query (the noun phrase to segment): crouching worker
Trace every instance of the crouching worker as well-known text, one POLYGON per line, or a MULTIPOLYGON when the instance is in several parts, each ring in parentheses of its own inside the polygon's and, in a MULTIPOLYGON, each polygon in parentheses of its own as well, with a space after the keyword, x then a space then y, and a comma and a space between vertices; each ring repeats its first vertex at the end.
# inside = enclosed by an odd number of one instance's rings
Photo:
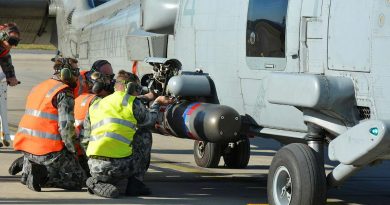
MULTIPOLYGON (((84 139, 83 134, 83 122, 87 114, 89 107, 95 100, 99 100, 104 97, 114 92, 114 77, 113 70, 110 63, 105 60, 97 60, 92 66, 91 71, 81 71, 77 82, 77 86, 74 90, 75 99, 74 106, 75 127, 76 131, 77 138, 77 142, 75 145, 78 157, 78 160, 85 173, 89 176, 90 171, 87 163, 88 159, 85 155, 85 151, 86 145, 82 147, 81 146, 84 139), (88 93, 82 93, 87 89, 88 93)), ((24 156, 16 159, 11 165, 8 170, 10 175, 15 175, 21 171, 22 171, 24 156)), ((88 143, 90 141, 87 139, 84 140, 88 143)))
POLYGON ((89 192, 102 197, 111 198, 117 197, 122 194, 133 196, 150 194, 150 190, 140 181, 135 176, 139 169, 145 169, 145 165, 139 163, 147 163, 147 159, 143 160, 138 159, 148 155, 148 154, 133 152, 141 148, 135 149, 134 146, 143 144, 135 142, 142 137, 142 130, 146 130, 155 124, 160 105, 166 105, 172 103, 173 100, 163 96, 156 98, 150 109, 146 109, 137 97, 141 91, 141 87, 137 82, 138 78, 134 75, 121 70, 117 76, 114 93, 91 105, 89 111, 89 115, 84 123, 85 135, 90 129, 90 141, 87 148, 88 163, 92 177, 88 178, 86 182, 89 192))
POLYGON ((95 102, 114 92, 114 77, 113 70, 110 63, 105 60, 99 60, 94 62, 90 71, 88 71, 84 74, 85 76, 88 93, 83 93, 75 98, 75 105, 74 109, 75 117, 75 125, 76 131, 81 147, 76 146, 77 151, 78 155, 78 159, 80 164, 85 171, 88 177, 90 176, 90 172, 87 161, 88 161, 85 152, 89 139, 84 138, 84 128, 83 124, 90 106, 95 102))
POLYGON ((55 61, 54 68, 55 72, 53 77, 39 84, 32 89, 27 99, 25 113, 20 122, 18 130, 15 136, 14 145, 14 149, 22 151, 24 154, 22 177, 21 182, 26 185, 29 189, 40 192, 42 187, 52 187, 61 188, 69 190, 80 190, 85 183, 86 176, 76 158, 75 142, 76 138, 73 111, 74 107, 73 88, 75 87, 77 78, 79 74, 79 69, 77 65, 77 60, 68 58, 60 58, 55 61))

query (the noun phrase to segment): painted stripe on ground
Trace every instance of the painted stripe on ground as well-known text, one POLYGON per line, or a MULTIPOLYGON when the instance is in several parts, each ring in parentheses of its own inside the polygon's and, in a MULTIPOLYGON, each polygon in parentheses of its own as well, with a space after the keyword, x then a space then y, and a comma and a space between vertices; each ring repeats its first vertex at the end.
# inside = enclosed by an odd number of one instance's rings
POLYGON ((203 174, 208 173, 215 173, 212 170, 199 167, 196 167, 189 165, 176 162, 163 159, 152 155, 151 164, 152 162, 154 166, 162 168, 174 170, 182 172, 193 173, 203 174))
POLYGON ((154 169, 150 167, 149 168, 147 171, 147 172, 158 173, 162 172, 162 171, 154 169))
POLYGON ((162 160, 159 160, 153 159, 151 162, 154 166, 167 169, 170 169, 182 172, 199 173, 210 173, 210 171, 206 171, 199 168, 185 166, 178 164, 180 163, 164 162, 159 162, 162 160))

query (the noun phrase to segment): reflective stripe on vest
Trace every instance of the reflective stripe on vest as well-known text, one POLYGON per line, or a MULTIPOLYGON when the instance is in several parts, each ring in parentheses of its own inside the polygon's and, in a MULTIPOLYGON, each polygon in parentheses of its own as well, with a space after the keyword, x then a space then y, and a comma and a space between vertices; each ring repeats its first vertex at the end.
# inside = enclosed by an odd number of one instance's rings
POLYGON ((75 118, 75 126, 76 128, 82 126, 83 125, 83 121, 85 120, 76 120, 75 118))
POLYGON ((59 92, 68 87, 67 85, 53 79, 49 79, 41 83, 33 88, 27 97, 26 108, 25 112, 19 124, 19 128, 15 136, 14 145, 14 149, 24 151, 36 155, 44 155, 53 152, 61 151, 64 147, 59 130, 58 121, 58 110, 52 104, 53 100, 59 92))
MULTIPOLYGON (((85 107, 86 106, 90 96, 94 96, 96 95, 91 95, 93 94, 89 95, 83 99, 81 103, 81 107, 85 107)), ((91 99, 92 101, 92 98, 91 99)))
POLYGON ((91 140, 89 143, 87 150, 87 156, 99 156, 115 158, 129 157, 132 153, 132 144, 133 137, 136 131, 136 126, 137 122, 133 115, 133 111, 132 108, 135 97, 127 95, 123 92, 117 91, 112 94, 91 105, 90 107, 91 133, 91 140))
POLYGON ((123 99, 122 104, 122 106, 125 106, 129 103, 130 95, 126 93, 126 94, 123 99))
POLYGON ((49 98, 53 93, 55 91, 64 84, 60 83, 59 83, 56 85, 47 92, 46 97, 47 98, 49 98))
POLYGON ((87 114, 91 101, 95 99, 96 95, 94 94, 83 93, 75 99, 74 111, 75 121, 75 126, 77 135, 79 135, 81 130, 82 128, 83 130, 83 122, 87 114))
POLYGON ((30 115, 37 117, 45 118, 58 121, 58 115, 47 113, 37 110, 27 109, 25 110, 25 114, 30 115))
POLYGON ((91 126, 92 131, 93 130, 105 125, 106 124, 111 123, 120 124, 124 126, 129 127, 134 130, 138 129, 137 128, 134 124, 128 121, 116 118, 106 118, 91 126))
POLYGON ((42 132, 30 129, 21 127, 19 127, 17 132, 30 135, 33 136, 43 138, 55 140, 61 140, 61 135, 49 134, 51 133, 42 132))
POLYGON ((133 142, 131 141, 125 137, 121 135, 111 132, 107 132, 102 135, 98 136, 91 136, 90 141, 96 141, 100 139, 102 137, 109 137, 117 140, 130 145, 133 142))

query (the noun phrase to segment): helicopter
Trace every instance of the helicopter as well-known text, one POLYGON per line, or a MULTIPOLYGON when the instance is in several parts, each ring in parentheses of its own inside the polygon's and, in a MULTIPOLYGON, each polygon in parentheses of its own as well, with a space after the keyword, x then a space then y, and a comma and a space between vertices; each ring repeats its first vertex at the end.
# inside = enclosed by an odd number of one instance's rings
POLYGON ((390 22, 386 18, 390 8, 390 1, 386 0, 244 0, 209 1, 203 0, 47 0, 27 1, 15 0, 11 2, 0 0, 1 21, 12 20, 21 25, 24 43, 51 42, 63 55, 77 58, 81 66, 89 66, 97 59, 108 59, 116 70, 132 67, 132 71, 142 76, 142 84, 162 95, 176 96, 177 103, 161 111, 161 118, 154 131, 167 135, 194 140, 194 157, 198 166, 210 168, 217 166, 222 157, 229 168, 246 168, 250 157, 249 137, 260 137, 273 138, 285 144, 273 157, 268 176, 267 190, 269 204, 325 204, 327 189, 340 186, 350 177, 363 168, 390 158, 390 110, 387 106, 390 102, 386 89, 390 87, 389 72, 390 63, 385 51, 390 45, 390 22), (327 176, 324 167, 325 146, 329 159, 339 163, 327 176))

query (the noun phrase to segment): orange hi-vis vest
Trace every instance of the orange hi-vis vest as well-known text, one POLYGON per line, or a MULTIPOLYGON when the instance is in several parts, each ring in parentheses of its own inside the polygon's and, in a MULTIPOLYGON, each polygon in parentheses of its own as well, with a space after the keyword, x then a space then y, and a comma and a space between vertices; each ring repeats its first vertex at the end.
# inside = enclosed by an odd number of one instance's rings
POLYGON ((80 74, 77 81, 77 85, 75 89, 74 90, 74 97, 75 99, 79 96, 84 93, 88 93, 88 86, 86 78, 86 76, 85 76, 88 71, 84 70, 79 72, 81 73, 80 74))
POLYGON ((75 126, 77 135, 79 135, 81 130, 83 127, 83 122, 87 114, 91 102, 96 96, 95 94, 85 93, 83 93, 75 99, 74 112, 75 122, 75 126))
POLYGON ((58 121, 58 109, 53 106, 52 101, 55 96, 62 90, 69 86, 57 80, 49 79, 34 87, 31 91, 27 99, 25 113, 20 121, 18 130, 15 136, 14 145, 14 149, 30 153, 36 155, 43 155, 62 150, 64 146, 59 130, 58 121))
POLYGON ((0 58, 5 56, 11 51, 9 50, 4 50, 4 51, 0 53, 0 58))

